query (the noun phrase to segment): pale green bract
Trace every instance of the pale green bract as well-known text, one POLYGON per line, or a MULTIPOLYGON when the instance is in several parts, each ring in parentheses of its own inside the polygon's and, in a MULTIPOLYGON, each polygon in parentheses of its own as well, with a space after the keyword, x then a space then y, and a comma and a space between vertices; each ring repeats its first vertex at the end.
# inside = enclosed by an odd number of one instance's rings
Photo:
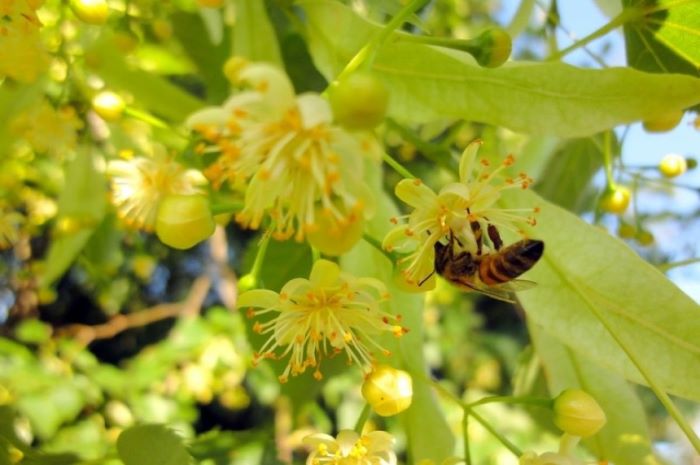
MULTIPOLYGON (((657 115, 689 107, 700 102, 700 80, 689 76, 651 74, 625 68, 583 69, 557 62, 545 63, 509 63, 495 70, 478 67, 469 55, 419 44, 397 42, 398 33, 388 39, 374 61, 373 69, 390 90, 389 116, 408 123, 422 123, 442 118, 455 118, 492 124, 531 134, 554 134, 564 137, 585 136, 626 123, 653 118, 657 115)), ((308 17, 307 29, 310 50, 316 65, 328 79, 333 79, 381 27, 366 21, 341 4, 324 0, 305 0, 300 3, 308 17)))
POLYGON ((644 379, 601 321, 608 325, 660 386, 668 392, 694 400, 700 399, 700 307, 656 269, 637 255, 621 241, 599 228, 590 225, 574 215, 545 201, 529 190, 504 197, 502 205, 511 208, 539 205, 541 209, 537 227, 525 227, 527 233, 546 242, 545 254, 525 277, 538 283, 536 288, 518 295, 529 317, 548 332, 583 356, 624 375, 627 379, 646 384, 644 379))

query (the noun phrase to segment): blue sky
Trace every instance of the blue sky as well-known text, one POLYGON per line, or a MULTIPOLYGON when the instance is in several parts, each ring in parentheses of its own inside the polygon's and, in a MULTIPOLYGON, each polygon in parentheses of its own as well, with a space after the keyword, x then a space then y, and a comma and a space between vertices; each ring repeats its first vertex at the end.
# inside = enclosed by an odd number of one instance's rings
MULTIPOLYGON (((623 147, 622 158, 627 165, 656 165, 665 154, 674 153, 697 158, 700 147, 700 132, 693 127, 694 115, 687 114, 680 125, 670 132, 658 134, 651 134, 644 131, 639 123, 630 126, 623 147)), ((672 256, 673 260, 681 260, 700 256, 700 242, 693 238, 700 237, 700 226, 697 221, 690 227, 666 221, 648 226, 655 235, 660 249, 672 256)), ((609 18, 603 14, 594 0, 566 0, 558 2, 562 25, 576 38, 584 37, 608 22, 609 18)), ((689 190, 675 189, 673 193, 645 195, 640 205, 641 211, 669 211, 689 213, 700 208, 700 195, 689 190)), ((587 45, 589 49, 601 55, 604 47, 608 49, 604 56, 608 66, 624 66, 626 62, 623 37, 619 29, 587 45)), ((700 263, 671 270, 669 275, 675 283, 700 303, 700 263)), ((521 0, 501 0, 501 8, 498 15, 503 24, 508 24, 521 0)), ((566 56, 565 61, 578 66, 598 66, 583 50, 577 50, 566 56)), ((679 183, 700 188, 700 168, 677 178, 679 183)), ((558 42, 560 47, 565 47, 574 41, 562 31, 558 31, 558 42)), ((543 10, 536 5, 532 21, 541 21, 544 16, 543 10)), ((549 1, 541 0, 540 4, 546 5, 549 1)))

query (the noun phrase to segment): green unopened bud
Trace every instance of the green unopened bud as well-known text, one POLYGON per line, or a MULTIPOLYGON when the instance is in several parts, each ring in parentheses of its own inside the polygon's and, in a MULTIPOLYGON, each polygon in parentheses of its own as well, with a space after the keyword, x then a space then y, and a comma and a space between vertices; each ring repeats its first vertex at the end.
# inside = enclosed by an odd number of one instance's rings
POLYGON ((697 160, 695 158, 689 157, 687 159, 686 157, 687 168, 688 170, 692 170, 696 168, 698 164, 697 160))
POLYGON ((491 68, 500 66, 507 61, 510 56, 512 49, 512 41, 510 35, 504 30, 500 28, 494 28, 486 31, 476 38, 478 46, 478 50, 472 50, 472 54, 480 65, 491 68))
POLYGON ((211 214, 208 200, 205 196, 197 195, 171 195, 164 198, 158 210, 156 225, 156 234, 163 243, 177 249, 188 249, 211 236, 215 228, 215 223, 211 214))
POLYGON ((109 8, 107 2, 104 0, 71 0, 70 6, 75 15, 82 21, 88 24, 97 25, 102 25, 107 21, 109 14, 109 8))
POLYGON ((574 436, 587 437, 594 435, 606 424, 606 415, 596 400, 586 392, 579 389, 567 389, 560 394, 553 402, 554 423, 564 432, 574 436))
POLYGON ((617 186, 612 189, 605 192, 600 201, 600 205, 601 209, 609 213, 620 214, 624 213, 627 209, 630 203, 631 193, 628 188, 621 186, 617 186))
POLYGON ((109 91, 102 91, 92 98, 92 106, 97 114, 107 121, 117 121, 122 115, 126 106, 124 100, 116 93, 109 91))
POLYGON ((395 415, 405 410, 411 405, 412 399, 412 380, 410 374, 404 371, 388 366, 383 365, 375 368, 367 377, 363 384, 361 389, 363 397, 377 414, 381 416, 390 416, 395 415))
POLYGON ((671 130, 679 124, 684 114, 683 110, 675 110, 656 115, 652 118, 643 121, 643 127, 646 132, 666 132, 671 130))
POLYGON ((250 273, 241 277, 238 281, 238 289, 239 293, 241 293, 258 287, 258 281, 257 277, 250 273))
POLYGON ((669 153, 662 158, 659 164, 659 170, 665 177, 672 178, 681 175, 687 171, 688 167, 687 161, 682 155, 671 153, 669 153))
POLYGON ((385 117, 389 99, 389 92, 381 80, 371 73, 363 72, 356 72, 331 85, 329 92, 329 98, 335 120, 344 127, 351 129, 372 129, 383 121, 385 117))
POLYGON ((655 240, 654 235, 650 231, 646 230, 639 230, 636 235, 635 238, 638 243, 643 246, 649 246, 653 244, 655 240))

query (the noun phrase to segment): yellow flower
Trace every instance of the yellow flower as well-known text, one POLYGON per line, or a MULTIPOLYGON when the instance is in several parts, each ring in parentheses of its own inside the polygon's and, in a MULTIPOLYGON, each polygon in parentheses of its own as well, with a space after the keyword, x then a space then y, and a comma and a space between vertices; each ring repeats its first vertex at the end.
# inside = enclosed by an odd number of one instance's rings
POLYGON ((48 102, 44 101, 31 108, 13 120, 12 128, 15 133, 26 140, 36 152, 60 155, 75 148, 77 139, 77 130, 82 127, 82 123, 77 117, 75 111, 72 107, 63 107, 55 110, 48 102))
POLYGON ((168 155, 163 147, 154 146, 154 154, 149 157, 138 157, 128 160, 114 160, 109 162, 107 172, 111 179, 112 193, 112 201, 116 208, 120 217, 128 224, 137 229, 152 231, 155 225, 158 209, 162 199, 171 194, 193 195, 203 193, 201 186, 207 182, 198 170, 187 169, 175 161, 168 155))
POLYGON ((414 209, 409 215, 392 219, 397 226, 386 235, 383 245, 386 250, 407 253, 399 262, 403 277, 408 284, 427 290, 434 288, 434 279, 426 280, 434 272, 435 244, 439 241, 445 241, 452 233, 464 250, 473 254, 486 253, 494 248, 493 244, 477 240, 470 224, 477 223, 481 231, 486 232, 490 224, 500 230, 509 230, 524 235, 519 225, 527 223, 535 225, 534 214, 538 209, 506 209, 498 207, 497 203, 505 189, 526 189, 533 181, 523 173, 514 178, 503 177, 500 172, 514 163, 514 158, 511 154, 498 166, 493 168, 487 159, 477 161, 476 156, 482 141, 476 140, 468 145, 461 158, 459 169, 459 181, 444 186, 437 194, 418 179, 404 179, 396 185, 395 194, 414 209))
POLYGON ((341 430, 336 439, 329 435, 320 433, 311 435, 304 438, 304 443, 312 448, 311 452, 306 461, 307 465, 394 465, 398 462, 396 455, 392 449, 395 444, 395 438, 390 434, 383 431, 374 431, 360 436, 352 430, 341 430))
POLYGON ((379 302, 389 297, 384 284, 374 278, 358 278, 342 272, 336 263, 320 259, 314 263, 309 279, 297 278, 290 281, 284 286, 279 294, 270 290, 257 289, 244 292, 239 298, 237 306, 247 308, 249 318, 277 312, 275 317, 263 323, 255 322, 253 330, 261 334, 269 334, 268 338, 254 358, 256 362, 263 358, 277 359, 289 356, 289 362, 280 378, 280 382, 286 382, 290 374, 294 376, 304 372, 308 367, 315 367, 314 377, 321 380, 320 362, 344 351, 349 364, 356 363, 368 372, 374 360, 371 350, 378 350, 385 355, 390 355, 374 338, 383 333, 392 333, 398 337, 407 331, 397 324, 400 318, 381 310, 379 302))
POLYGON ((301 241, 307 232, 319 230, 319 213, 326 216, 336 227, 345 228, 371 214, 369 208, 373 203, 370 192, 363 179, 363 155, 377 155, 377 143, 371 136, 352 134, 332 123, 332 113, 328 102, 318 94, 310 93, 295 96, 291 82, 283 72, 268 64, 246 64, 239 61, 229 74, 247 89, 230 98, 223 106, 203 109, 190 116, 186 123, 205 140, 199 147, 199 153, 215 152, 218 156, 204 171, 216 189, 225 185, 246 187, 244 209, 235 216, 239 223, 252 229, 258 229, 266 215, 271 219, 276 238, 283 239, 293 236, 301 241))
POLYGON ((35 10, 39 7, 41 2, 25 0, 0 0, 0 77, 6 76, 22 82, 34 82, 48 65, 48 56, 42 45, 39 30, 42 24, 37 17, 35 10))
POLYGON ((0 250, 6 249, 14 245, 14 244, 18 239, 21 225, 24 221, 24 217, 20 214, 14 211, 9 211, 4 208, 0 207, 0 250))

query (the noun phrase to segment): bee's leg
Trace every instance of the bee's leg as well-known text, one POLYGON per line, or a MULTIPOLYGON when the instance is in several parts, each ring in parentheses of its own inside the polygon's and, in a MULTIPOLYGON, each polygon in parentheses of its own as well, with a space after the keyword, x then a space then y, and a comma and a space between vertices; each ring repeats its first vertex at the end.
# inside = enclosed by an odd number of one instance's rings
POLYGON ((422 286, 423 284, 435 274, 435 270, 434 270, 431 272, 424 278, 418 283, 418 287, 422 286))
POLYGON ((482 255, 483 237, 483 232, 480 225, 477 221, 470 222, 470 226, 474 235, 476 241, 477 249, 477 255, 482 255))
POLYGON ((492 224, 488 224, 487 232, 489 237, 493 244, 496 250, 500 250, 503 244, 500 234, 496 227, 492 224))

